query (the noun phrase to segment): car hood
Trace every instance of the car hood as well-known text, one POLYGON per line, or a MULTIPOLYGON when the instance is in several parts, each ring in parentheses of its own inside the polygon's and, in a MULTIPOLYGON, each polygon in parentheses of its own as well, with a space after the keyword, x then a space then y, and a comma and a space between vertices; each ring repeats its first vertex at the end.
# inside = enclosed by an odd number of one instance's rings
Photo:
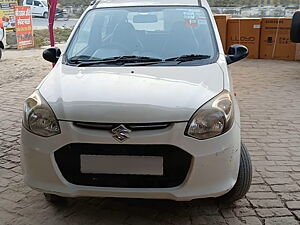
POLYGON ((51 107, 59 120, 106 123, 147 123, 188 121, 197 109, 223 90, 223 72, 217 63, 203 66, 183 66, 157 67, 155 66, 143 67, 73 67, 59 63, 44 80, 38 88, 42 95, 51 107))

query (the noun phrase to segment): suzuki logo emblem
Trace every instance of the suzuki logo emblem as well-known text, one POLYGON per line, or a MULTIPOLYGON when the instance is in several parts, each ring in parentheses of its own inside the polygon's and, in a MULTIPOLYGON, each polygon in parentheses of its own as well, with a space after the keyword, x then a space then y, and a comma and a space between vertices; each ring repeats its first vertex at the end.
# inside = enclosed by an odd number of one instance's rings
POLYGON ((113 129, 112 128, 112 132, 113 136, 112 137, 116 140, 120 142, 123 142, 127 140, 128 138, 129 140, 129 133, 131 133, 131 130, 127 129, 124 125, 121 125, 117 127, 113 129))

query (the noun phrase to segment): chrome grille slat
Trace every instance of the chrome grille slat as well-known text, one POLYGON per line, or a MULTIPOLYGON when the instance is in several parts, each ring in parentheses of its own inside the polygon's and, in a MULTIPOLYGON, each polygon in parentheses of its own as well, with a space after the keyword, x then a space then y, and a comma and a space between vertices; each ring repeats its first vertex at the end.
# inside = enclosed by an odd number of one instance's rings
POLYGON ((77 122, 72 123, 76 126, 86 128, 99 129, 106 130, 113 129, 113 125, 109 124, 103 124, 91 123, 77 122))
MULTIPOLYGON (((165 129, 170 126, 171 123, 154 123, 132 124, 128 124, 124 123, 123 125, 129 129, 133 131, 150 130, 165 129)), ((111 130, 115 128, 121 124, 105 124, 99 123, 81 122, 73 122, 74 126, 75 126, 88 129, 108 130, 111 130)))

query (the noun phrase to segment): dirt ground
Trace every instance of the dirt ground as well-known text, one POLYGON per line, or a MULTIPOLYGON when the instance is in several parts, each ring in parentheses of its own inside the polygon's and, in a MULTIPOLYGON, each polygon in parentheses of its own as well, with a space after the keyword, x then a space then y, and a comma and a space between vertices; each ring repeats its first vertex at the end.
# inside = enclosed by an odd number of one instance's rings
POLYGON ((44 69, 49 70, 49 64, 42 60, 36 60, 36 57, 39 57, 41 54, 41 50, 27 50, 22 52, 12 51, 7 51, 3 54, 5 55, 3 59, 0 63, 0 85, 3 85, 4 83, 8 83, 16 81, 20 81, 37 75, 42 76, 46 74, 44 69))
MULTIPOLYGON (((33 77, 42 77, 48 74, 46 73, 51 70, 51 66, 49 63, 42 59, 42 53, 46 47, 39 49, 32 49, 19 51, 17 50, 7 50, 3 53, 3 57, 0 63, 0 86, 4 84, 16 81, 21 81, 33 77)), ((65 45, 56 45, 63 50, 65 45)))
POLYGON ((277 61, 267 60, 244 60, 230 66, 241 112, 242 132, 243 139, 250 152, 253 163, 253 180, 251 188, 246 197, 232 205, 221 204, 212 199, 187 202, 178 202, 155 200, 82 198, 69 200, 66 205, 56 207, 46 202, 41 194, 25 186, 22 180, 22 173, 20 168, 19 147, 22 105, 25 98, 32 93, 35 88, 51 68, 51 64, 44 61, 41 57, 42 50, 27 50, 25 51, 4 51, 4 58, 0 63, 0 212, 0 225, 72 225, 76 224, 111 225, 159 225, 282 225, 298 225, 300 220, 300 62, 277 61))

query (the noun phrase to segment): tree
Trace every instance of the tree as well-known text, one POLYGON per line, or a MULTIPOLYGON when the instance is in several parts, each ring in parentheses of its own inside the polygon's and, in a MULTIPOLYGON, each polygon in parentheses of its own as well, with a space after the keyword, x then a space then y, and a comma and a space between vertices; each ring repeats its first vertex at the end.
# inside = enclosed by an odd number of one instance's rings
POLYGON ((258 4, 258 0, 208 0, 211 6, 217 6, 221 7, 232 6, 257 6, 258 4))
MULTIPOLYGON (((247 6, 256 6, 260 5, 261 0, 208 0, 211 6, 221 7, 232 6, 239 6, 243 7, 247 6)), ((63 6, 76 6, 74 7, 83 6, 88 6, 92 0, 59 0, 59 4, 63 6)), ((286 6, 292 4, 297 5, 299 0, 273 0, 273 5, 278 6, 276 5, 281 5, 286 6)))
POLYGON ((83 6, 88 6, 90 4, 91 0, 59 0, 59 4, 63 6, 76 6, 74 7, 83 6))

